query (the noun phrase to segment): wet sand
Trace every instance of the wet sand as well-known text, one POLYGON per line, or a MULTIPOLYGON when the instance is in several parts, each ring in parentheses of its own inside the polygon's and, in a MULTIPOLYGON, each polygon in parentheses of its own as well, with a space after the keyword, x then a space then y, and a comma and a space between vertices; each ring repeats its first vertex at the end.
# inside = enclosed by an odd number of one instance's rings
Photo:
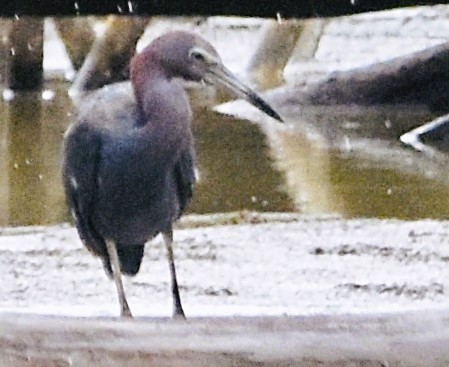
MULTIPOLYGON (((113 285, 104 275, 99 262, 82 247, 73 228, 69 225, 4 229, 0 238, 0 327, 3 332, 0 341, 0 366, 16 366, 115 365, 111 362, 133 357, 131 365, 142 365, 158 355, 158 365, 211 365, 265 366, 439 366, 449 360, 447 349, 447 327, 449 299, 449 221, 408 221, 368 219, 349 220, 333 217, 274 216, 268 217, 247 215, 243 219, 251 223, 180 229, 175 232, 177 264, 185 310, 190 319, 186 324, 169 321, 170 312, 169 278, 162 240, 156 239, 147 246, 143 267, 138 276, 125 282, 131 307, 138 318, 135 322, 117 321, 118 307, 113 285), (294 356, 279 348, 273 348, 273 358, 256 358, 263 351, 264 345, 288 344, 294 356), (205 346, 211 347, 203 364, 194 361, 205 346), (243 333, 245 337, 241 343, 235 338, 243 333), (208 344, 211 335, 215 337, 213 345, 208 344)), ((189 225, 206 224, 195 216, 189 225)))

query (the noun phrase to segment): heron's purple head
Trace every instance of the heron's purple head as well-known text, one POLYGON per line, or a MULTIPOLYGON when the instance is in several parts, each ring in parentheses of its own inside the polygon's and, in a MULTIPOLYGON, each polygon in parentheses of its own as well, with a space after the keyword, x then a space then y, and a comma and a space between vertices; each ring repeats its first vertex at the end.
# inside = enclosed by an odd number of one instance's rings
POLYGON ((200 81, 204 79, 210 65, 217 64, 222 64, 220 57, 212 45, 201 37, 192 33, 181 31, 175 31, 163 35, 157 38, 141 51, 142 52, 134 57, 131 66, 131 74, 136 77, 135 73, 143 72, 148 73, 148 68, 159 68, 164 74, 164 76, 171 79, 175 77, 193 81, 200 81))
POLYGON ((142 91, 145 87, 145 83, 152 78, 165 78, 169 80, 173 78, 182 78, 186 80, 199 82, 204 81, 208 83, 221 85, 237 96, 243 98, 268 115, 282 122, 281 117, 255 92, 237 79, 223 64, 219 55, 212 45, 201 37, 193 33, 182 31, 175 31, 163 35, 157 38, 133 58, 131 65, 131 79, 135 89, 142 91))

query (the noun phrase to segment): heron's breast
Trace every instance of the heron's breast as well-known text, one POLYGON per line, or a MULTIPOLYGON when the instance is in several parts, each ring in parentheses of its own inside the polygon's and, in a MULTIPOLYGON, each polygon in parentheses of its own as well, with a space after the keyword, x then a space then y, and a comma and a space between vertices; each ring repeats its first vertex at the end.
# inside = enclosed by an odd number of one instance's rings
POLYGON ((177 204, 176 192, 174 184, 170 178, 173 174, 173 167, 165 161, 158 159, 157 155, 151 153, 151 149, 142 149, 142 146, 136 147, 134 142, 123 140, 112 145, 103 146, 97 178, 96 218, 107 232, 114 233, 114 237, 124 236, 129 240, 129 236, 136 236, 136 238, 151 237, 155 232, 160 231, 170 223, 177 204))

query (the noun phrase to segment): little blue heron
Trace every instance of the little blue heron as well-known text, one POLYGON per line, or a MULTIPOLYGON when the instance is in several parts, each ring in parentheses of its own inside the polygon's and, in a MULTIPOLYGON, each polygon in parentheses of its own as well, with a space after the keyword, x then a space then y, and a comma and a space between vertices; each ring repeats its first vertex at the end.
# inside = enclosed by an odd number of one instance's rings
POLYGON ((131 82, 134 93, 129 93, 120 83, 107 86, 94 92, 80 104, 76 119, 65 133, 63 155, 63 182, 68 203, 74 217, 80 238, 89 251, 101 258, 106 274, 114 280, 117 290, 122 316, 132 317, 126 298, 120 274, 135 275, 139 270, 143 256, 145 243, 161 232, 167 249, 171 281, 174 317, 184 317, 177 282, 172 245, 173 239, 172 225, 180 217, 191 197, 195 176, 195 156, 191 128, 192 115, 187 95, 179 80, 214 83, 225 87, 277 120, 282 121, 281 117, 261 98, 252 90, 240 82, 223 64, 218 54, 211 44, 195 34, 178 31, 160 36, 131 60, 131 82))

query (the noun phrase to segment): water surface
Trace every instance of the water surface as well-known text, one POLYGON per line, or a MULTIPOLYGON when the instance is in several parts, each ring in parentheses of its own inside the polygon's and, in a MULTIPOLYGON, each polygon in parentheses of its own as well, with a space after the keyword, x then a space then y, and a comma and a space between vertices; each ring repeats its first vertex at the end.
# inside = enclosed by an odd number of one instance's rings
MULTIPOLYGON (((431 117, 422 113, 386 112, 373 109, 361 114, 332 113, 329 107, 321 113, 297 116, 296 121, 290 118, 289 123, 302 129, 262 129, 252 123, 220 115, 205 109, 198 109, 195 114, 194 133, 198 152, 200 180, 188 212, 199 213, 226 212, 240 210, 275 211, 295 211, 307 214, 323 214, 336 213, 348 218, 369 217, 414 219, 425 218, 447 218, 449 211, 449 182, 443 165, 425 161, 423 157, 411 153, 397 143, 397 138, 405 129, 401 121, 406 120, 408 125, 418 125, 431 117)), ((13 226, 56 223, 70 220, 63 195, 60 176, 60 152, 63 133, 71 121, 73 106, 66 92, 66 85, 53 85, 54 97, 43 99, 41 93, 18 93, 11 102, 0 101, 0 225, 13 226)))

